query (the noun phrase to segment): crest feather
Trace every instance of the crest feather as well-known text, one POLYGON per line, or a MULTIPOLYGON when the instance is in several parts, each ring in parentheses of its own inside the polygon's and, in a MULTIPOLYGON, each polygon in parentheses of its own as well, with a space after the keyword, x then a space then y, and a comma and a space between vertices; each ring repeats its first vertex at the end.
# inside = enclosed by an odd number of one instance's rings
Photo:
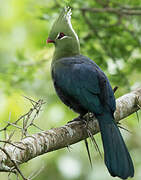
POLYGON ((67 7, 63 8, 63 9, 59 16, 57 20, 58 21, 66 20, 66 21, 70 22, 71 18, 71 13, 72 15, 71 8, 70 7, 67 7))
POLYGON ((49 35, 50 39, 51 39, 55 40, 58 34, 58 33, 62 32, 68 36, 72 36, 71 37, 74 35, 78 42, 78 38, 72 26, 71 21, 71 16, 72 14, 71 9, 70 7, 66 7, 64 8, 63 8, 61 12, 60 13, 60 14, 54 23, 51 31, 49 35))

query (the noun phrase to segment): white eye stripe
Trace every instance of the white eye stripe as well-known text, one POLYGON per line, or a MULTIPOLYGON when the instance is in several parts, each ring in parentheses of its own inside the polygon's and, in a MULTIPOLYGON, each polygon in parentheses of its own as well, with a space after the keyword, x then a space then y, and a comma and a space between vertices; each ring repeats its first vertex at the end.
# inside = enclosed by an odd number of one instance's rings
POLYGON ((67 38, 72 38, 69 36, 64 35, 64 36, 59 38, 60 34, 61 33, 58 33, 55 39, 57 39, 61 40, 67 38))
POLYGON ((64 35, 64 36, 58 39, 58 38, 60 35, 60 33, 58 33, 58 36, 57 34, 56 39, 61 40, 67 38, 72 38, 69 36, 64 35))
POLYGON ((65 36, 63 32, 63 35, 61 33, 59 32, 56 37, 56 39, 60 39, 64 37, 65 36), (60 37, 61 35, 62 35, 62 37, 60 37))
POLYGON ((62 36, 64 37, 60 38, 60 40, 64 39, 70 36, 62 36))
POLYGON ((57 40, 60 35, 60 33, 58 33, 56 37, 57 40))

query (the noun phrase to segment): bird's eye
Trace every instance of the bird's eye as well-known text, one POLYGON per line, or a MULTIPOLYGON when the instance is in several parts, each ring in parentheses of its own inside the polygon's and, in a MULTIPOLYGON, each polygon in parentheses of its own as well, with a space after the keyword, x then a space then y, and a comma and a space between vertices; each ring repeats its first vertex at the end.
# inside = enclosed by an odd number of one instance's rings
POLYGON ((57 39, 60 39, 64 37, 66 35, 62 32, 61 31, 58 35, 57 39))

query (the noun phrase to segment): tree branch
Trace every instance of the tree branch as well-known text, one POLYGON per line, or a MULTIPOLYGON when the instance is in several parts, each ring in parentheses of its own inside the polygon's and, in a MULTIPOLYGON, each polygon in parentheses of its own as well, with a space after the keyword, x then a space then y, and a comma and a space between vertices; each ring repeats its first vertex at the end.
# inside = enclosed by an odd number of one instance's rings
MULTIPOLYGON (((48 152, 63 148, 87 138, 88 136, 86 129, 86 125, 80 121, 76 121, 71 123, 70 123, 58 128, 55 128, 35 134, 27 137, 18 142, 13 143, 14 147, 12 144, 8 144, 4 147, 6 154, 5 152, 0 150, 0 172, 3 166, 13 167, 13 164, 10 159, 14 160, 17 164, 20 164, 28 161, 33 158, 48 152), (9 157, 7 155, 8 153, 9 157), (20 147, 22 148, 17 148, 20 147)), ((116 100, 117 106, 117 107, 116 111, 114 115, 117 122, 135 112, 139 110, 141 106, 141 89, 132 92, 121 97, 116 100)), ((91 132, 93 135, 99 132, 99 128, 97 120, 92 116, 88 119, 93 119, 93 121, 88 121, 88 127, 91 132)))
POLYGON ((137 15, 141 15, 141 7, 137 9, 138 8, 128 8, 122 7, 118 8, 106 7, 104 8, 80 8, 81 11, 86 11, 94 13, 111 13, 121 15, 131 15, 129 16, 137 15))

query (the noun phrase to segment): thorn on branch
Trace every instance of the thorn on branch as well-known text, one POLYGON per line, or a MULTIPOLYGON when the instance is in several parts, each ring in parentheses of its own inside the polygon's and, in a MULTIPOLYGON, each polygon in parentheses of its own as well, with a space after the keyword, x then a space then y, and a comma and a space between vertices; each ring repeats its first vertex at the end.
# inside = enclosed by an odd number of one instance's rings
POLYGON ((136 114, 138 122, 139 124, 139 116, 137 111, 136 114))
POLYGON ((23 174, 19 168, 16 162, 12 159, 8 153, 4 148, 0 147, 0 150, 4 152, 8 158, 12 163, 14 167, 12 169, 11 167, 11 172, 15 173, 15 170, 17 170, 17 171, 21 176, 23 180, 27 180, 29 179, 25 178, 23 174))
POLYGON ((34 179, 43 171, 44 167, 44 164, 41 168, 31 174, 28 178, 30 180, 34 179))
POLYGON ((119 86, 115 86, 113 89, 114 94, 117 90, 119 88, 117 87, 119 86))
MULTIPOLYGON (((6 126, 4 128, 0 129, 0 132, 4 131, 5 139, 6 140, 0 140, 1 143, 4 143, 3 148, 0 145, 0 150, 4 152, 9 160, 12 162, 13 166, 12 168, 6 166, 4 170, 0 168, 0 172, 4 171, 5 172, 15 173, 17 176, 17 180, 19 179, 18 175, 20 174, 23 180, 29 180, 29 178, 25 178, 23 174, 20 170, 18 166, 18 165, 20 162, 13 160, 8 153, 5 148, 6 145, 9 144, 15 147, 15 149, 18 148, 22 150, 26 150, 24 148, 20 147, 15 143, 13 144, 11 141, 12 138, 15 132, 15 130, 9 135, 8 136, 7 130, 9 126, 13 126, 15 128, 20 130, 21 132, 21 140, 25 135, 25 137, 27 136, 27 132, 29 128, 29 127, 33 126, 37 128, 42 131, 44 131, 34 123, 35 120, 39 114, 41 110, 42 105, 46 103, 41 99, 37 100, 39 101, 34 101, 33 99, 23 96, 28 100, 29 100, 32 105, 28 112, 21 116, 14 122, 10 122, 11 117, 11 113, 9 116, 9 119, 6 126), (22 122, 22 125, 17 124, 20 122, 22 122)), ((32 179, 38 175, 41 171, 38 171, 32 178, 32 179)), ((10 179, 10 173, 8 176, 8 179, 10 179)))
POLYGON ((132 132, 124 127, 120 125, 122 124, 118 122, 117 124, 119 128, 120 128, 126 131, 127 132, 132 134, 132 132))

